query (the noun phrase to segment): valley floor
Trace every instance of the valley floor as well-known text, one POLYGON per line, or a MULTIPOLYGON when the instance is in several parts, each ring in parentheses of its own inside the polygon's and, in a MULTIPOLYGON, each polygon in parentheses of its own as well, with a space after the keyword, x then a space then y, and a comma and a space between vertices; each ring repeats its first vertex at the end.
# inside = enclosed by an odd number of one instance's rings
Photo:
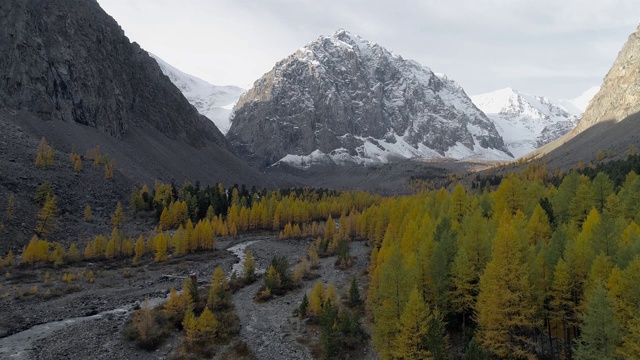
MULTIPOLYGON (((0 279, 0 294, 10 293, 0 301, 0 358, 27 359, 159 359, 170 358, 179 344, 179 337, 174 333, 157 351, 149 352, 138 349, 134 342, 126 341, 123 335, 123 328, 132 311, 147 297, 151 303, 162 303, 171 287, 180 288, 183 281, 179 278, 167 278, 162 275, 186 276, 193 272, 198 274, 199 280, 208 282, 215 267, 221 266, 227 275, 240 259, 226 249, 245 242, 254 256, 258 270, 263 270, 274 256, 286 256, 292 266, 305 255, 311 240, 279 240, 274 235, 243 235, 235 238, 219 241, 215 252, 196 254, 158 264, 145 262, 133 267, 129 261, 114 263, 82 263, 83 267, 54 269, 12 269, 0 279), (60 280, 65 273, 85 273, 89 271, 95 272, 95 281, 89 284, 83 277, 67 283, 60 280), (58 297, 44 295, 47 289, 52 293, 61 288, 62 294, 58 297), (45 281, 45 272, 49 272, 49 280, 45 281)), ((233 295, 233 300, 241 325, 240 340, 244 341, 258 359, 311 359, 311 353, 307 345, 317 336, 293 314, 303 296, 318 281, 335 284, 341 293, 345 293, 352 278, 356 277, 361 286, 366 280, 365 272, 370 248, 363 242, 353 242, 351 251, 355 265, 345 271, 334 268, 335 257, 322 258, 320 269, 313 271, 320 276, 317 280, 307 281, 302 288, 263 303, 256 303, 253 298, 262 280, 241 289, 233 295)), ((375 358, 372 349, 363 349, 363 357, 375 358)))

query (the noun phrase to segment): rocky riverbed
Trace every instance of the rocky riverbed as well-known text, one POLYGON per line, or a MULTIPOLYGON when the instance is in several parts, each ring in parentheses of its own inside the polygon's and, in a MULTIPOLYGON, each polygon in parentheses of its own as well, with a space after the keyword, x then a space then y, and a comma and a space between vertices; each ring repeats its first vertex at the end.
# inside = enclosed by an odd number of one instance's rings
MULTIPOLYGON (((311 241, 303 240, 282 241, 271 235, 247 235, 218 242, 218 251, 169 260, 165 264, 145 263, 139 265, 106 263, 87 264, 83 267, 59 269, 14 269, 10 275, 2 277, 0 294, 11 293, 0 301, 0 358, 23 359, 170 359, 180 340, 175 334, 156 351, 148 352, 136 348, 135 344, 124 339, 122 331, 131 311, 147 298, 156 303, 161 303, 172 286, 178 288, 183 284, 181 278, 167 278, 162 275, 186 276, 195 271, 200 278, 208 280, 216 266, 221 266, 226 273, 239 272, 244 250, 253 252, 257 268, 264 269, 274 256, 285 256, 292 266, 305 255, 311 241), (96 274, 94 283, 88 283, 81 278, 67 284, 60 281, 63 273, 87 272, 91 270, 96 274), (42 295, 46 289, 62 289, 62 296, 47 298, 42 295), (38 295, 27 295, 34 286, 38 288, 38 295), (49 280, 44 281, 45 272, 49 272, 49 280), (16 292, 26 292, 21 297, 16 292)), ((292 312, 298 307, 304 293, 309 291, 317 281, 335 284, 343 294, 354 276, 364 285, 364 274, 370 249, 364 242, 354 242, 351 247, 355 265, 345 271, 334 268, 335 257, 322 258, 320 268, 313 271, 320 277, 313 281, 307 281, 302 288, 264 303, 254 302, 254 295, 261 284, 261 280, 239 290, 232 298, 241 323, 240 340, 244 341, 259 359, 311 359, 311 353, 305 345, 313 336, 292 312)), ((374 355, 369 349, 367 359, 374 355)))

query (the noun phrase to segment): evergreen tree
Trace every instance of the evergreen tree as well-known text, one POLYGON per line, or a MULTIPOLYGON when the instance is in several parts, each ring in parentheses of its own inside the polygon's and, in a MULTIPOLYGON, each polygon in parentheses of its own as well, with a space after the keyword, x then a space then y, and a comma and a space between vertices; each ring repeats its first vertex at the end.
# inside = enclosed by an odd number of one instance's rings
POLYGON ((306 317, 309 304, 309 302, 307 294, 305 293, 303 296, 303 298, 299 307, 299 315, 301 319, 306 317))
POLYGON ((314 269, 318 268, 320 265, 319 257, 318 256, 315 245, 312 244, 309 249, 309 259, 311 268, 314 269))
POLYGON ((13 266, 15 262, 15 258, 12 250, 10 250, 7 254, 4 260, 4 266, 7 267, 13 266))
POLYGON ((619 355, 626 359, 640 359, 640 316, 636 315, 633 319, 631 319, 630 325, 625 334, 622 338, 622 344, 617 351, 619 355))
POLYGON ((76 155, 72 160, 73 170, 76 174, 82 171, 82 160, 80 156, 76 154, 76 155))
POLYGON ((571 279, 570 270, 566 262, 561 258, 555 267, 553 284, 551 288, 550 312, 550 315, 552 319, 562 324, 562 332, 565 345, 569 345, 571 329, 575 324, 575 317, 576 305, 574 301, 571 286, 571 279))
POLYGON ((186 287, 187 288, 183 287, 183 292, 186 291, 190 300, 193 304, 194 308, 198 304, 200 300, 199 289, 197 280, 194 276, 190 276, 185 279, 185 283, 186 287))
POLYGON ((616 359, 615 352, 617 347, 621 342, 621 327, 614 314, 605 288, 601 282, 596 287, 591 295, 586 301, 585 313, 582 316, 583 325, 581 327, 581 334, 575 345, 575 356, 577 359, 592 360, 599 360, 616 359))
POLYGON ((432 354, 434 360, 445 360, 449 358, 449 345, 448 338, 446 334, 446 325, 444 321, 443 315, 436 307, 428 318, 428 330, 426 340, 427 347, 432 354))
POLYGON ((326 222, 324 236, 324 240, 325 242, 329 242, 334 239, 335 229, 335 223, 332 217, 330 216, 329 216, 326 222))
POLYGON ((467 345, 463 356, 463 360, 482 360, 487 358, 486 354, 482 348, 478 343, 474 337, 467 345))
POLYGON ((543 244, 548 243, 552 235, 552 231, 550 223, 546 213, 542 207, 538 204, 535 208, 533 213, 528 223, 527 228, 526 234, 528 239, 532 245, 543 244))
POLYGON ((607 202, 607 198, 614 192, 614 187, 612 182, 606 174, 600 171, 595 177, 592 182, 591 190, 592 204, 601 214, 604 210, 607 202))
POLYGON ((337 310, 331 301, 329 301, 323 305, 322 311, 320 317, 321 332, 320 337, 321 342, 324 352, 326 358, 332 358, 336 356, 339 350, 339 335, 336 328, 337 310))
POLYGON ((349 305, 352 307, 356 307, 361 305, 362 301, 360 295, 360 294, 357 283, 355 278, 352 278, 348 293, 349 293, 349 305))
POLYGON ((100 257, 104 255, 106 250, 106 245, 108 240, 104 237, 105 236, 99 235, 95 237, 93 244, 93 249, 94 257, 100 257))

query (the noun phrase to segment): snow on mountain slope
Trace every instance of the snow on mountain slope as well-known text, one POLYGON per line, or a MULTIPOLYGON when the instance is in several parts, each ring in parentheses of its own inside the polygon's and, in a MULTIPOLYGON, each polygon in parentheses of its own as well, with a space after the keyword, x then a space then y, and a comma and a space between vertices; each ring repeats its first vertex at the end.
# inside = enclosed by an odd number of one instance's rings
POLYGON ((576 124, 582 111, 577 107, 583 104, 579 102, 570 107, 559 101, 552 100, 545 97, 525 94, 509 88, 470 97, 475 105, 480 109, 492 120, 503 139, 507 147, 515 157, 520 157, 547 143, 552 141, 570 131, 576 124))
POLYGON ((198 111, 201 114, 213 121, 216 126, 223 134, 227 133, 230 127, 229 119, 232 112, 233 107, 245 90, 235 86, 216 86, 194 76, 185 73, 179 70, 152 53, 148 53, 152 58, 156 60, 163 72, 171 81, 182 92, 185 97, 198 111))
POLYGON ((560 102, 569 110, 580 114, 584 113, 592 98, 597 94, 600 89, 600 86, 594 86, 584 92, 579 96, 573 99, 569 100, 561 100, 560 102))
POLYGON ((264 168, 280 161, 304 168, 318 162, 332 162, 340 165, 357 164, 367 165, 417 157, 451 157, 457 159, 512 159, 492 121, 475 106, 460 86, 444 75, 436 75, 428 68, 391 52, 383 47, 344 30, 339 30, 329 36, 321 36, 281 61, 269 72, 255 82, 253 88, 243 95, 234 109, 231 129, 227 135, 239 155, 258 167, 264 168))

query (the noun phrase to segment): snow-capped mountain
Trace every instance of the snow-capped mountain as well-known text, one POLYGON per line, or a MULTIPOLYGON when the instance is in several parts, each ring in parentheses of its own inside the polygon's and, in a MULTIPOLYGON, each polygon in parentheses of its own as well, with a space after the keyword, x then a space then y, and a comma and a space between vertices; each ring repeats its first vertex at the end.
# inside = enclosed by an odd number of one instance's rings
POLYGON ((201 79, 183 72, 174 67, 152 53, 148 53, 159 65, 162 71, 181 92, 185 97, 198 111, 201 114, 213 121, 216 126, 223 134, 227 133, 230 127, 229 120, 233 107, 245 90, 239 87, 233 86, 219 86, 213 85, 201 79))
POLYGON ((597 94, 600 89, 600 86, 594 86, 587 90, 577 97, 573 99, 569 100, 560 100, 560 102, 565 108, 571 112, 580 114, 584 113, 591 100, 597 94))
POLYGON ((560 137, 575 127, 582 112, 579 107, 583 106, 584 101, 568 102, 564 103, 560 101, 551 100, 546 97, 525 94, 511 88, 508 88, 470 97, 474 104, 486 114, 493 122, 508 148, 514 156, 520 157, 560 137))
POLYGON ((243 95, 235 106, 231 128, 227 136, 240 156, 259 167, 266 167, 280 161, 302 168, 314 163, 365 164, 384 163, 395 159, 447 157, 458 159, 513 159, 493 123, 471 101, 460 86, 443 75, 439 76, 415 61, 407 60, 376 44, 340 29, 330 36, 321 36, 276 64, 274 68, 254 83, 253 88, 243 95))

